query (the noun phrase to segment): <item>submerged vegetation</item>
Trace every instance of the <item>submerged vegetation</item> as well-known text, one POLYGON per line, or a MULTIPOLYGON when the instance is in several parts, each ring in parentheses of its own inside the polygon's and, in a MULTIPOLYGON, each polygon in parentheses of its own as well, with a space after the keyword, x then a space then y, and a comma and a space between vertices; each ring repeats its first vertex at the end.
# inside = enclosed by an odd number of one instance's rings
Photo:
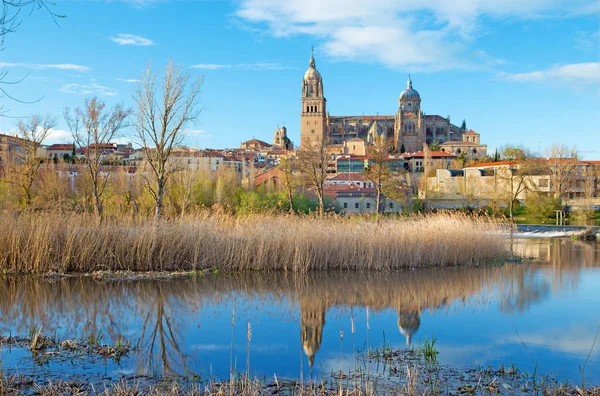
POLYGON ((107 219, 99 225, 92 217, 82 215, 10 214, 5 216, 0 234, 0 271, 11 273, 67 273, 105 270, 116 271, 194 271, 211 268, 231 271, 254 270, 278 270, 300 272, 325 269, 378 270, 440 266, 479 265, 506 258, 509 254, 505 241, 496 234, 501 225, 486 218, 474 218, 464 215, 441 214, 387 219, 377 223, 367 220, 334 216, 323 218, 288 216, 251 216, 245 217, 213 216, 186 217, 179 222, 107 219))

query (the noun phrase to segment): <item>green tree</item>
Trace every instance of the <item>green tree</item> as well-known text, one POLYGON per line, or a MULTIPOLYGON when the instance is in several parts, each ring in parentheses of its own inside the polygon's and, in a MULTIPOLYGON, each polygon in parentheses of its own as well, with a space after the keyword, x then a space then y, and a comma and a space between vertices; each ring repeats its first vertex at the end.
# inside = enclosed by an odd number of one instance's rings
POLYGON ((509 219, 514 222, 514 209, 519 197, 527 191, 530 191, 533 187, 530 176, 538 172, 539 166, 536 162, 535 158, 525 149, 521 147, 505 147, 502 151, 502 158, 507 161, 509 165, 496 168, 497 190, 500 196, 506 203, 509 209, 509 219))

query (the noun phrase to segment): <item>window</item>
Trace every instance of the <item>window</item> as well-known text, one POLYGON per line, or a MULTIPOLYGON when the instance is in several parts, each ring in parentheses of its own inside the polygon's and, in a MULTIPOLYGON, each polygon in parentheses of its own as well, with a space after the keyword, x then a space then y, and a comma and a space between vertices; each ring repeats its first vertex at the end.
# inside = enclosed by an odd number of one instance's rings
POLYGON ((359 204, 357 201, 355 204, 355 209, 359 209, 359 204))
POLYGON ((366 208, 369 209, 371 208, 371 203, 369 202, 366 203, 366 208))
POLYGON ((409 111, 412 111, 412 105, 410 102, 407 107, 408 112, 409 111))
POLYGON ((541 188, 545 188, 549 187, 549 179, 539 179, 538 184, 539 187, 541 188))
POLYGON ((391 209, 395 208, 394 207, 392 202, 390 202, 389 207, 391 209))
POLYGON ((346 203, 345 201, 343 205, 344 209, 347 209, 348 205, 347 201, 346 203))

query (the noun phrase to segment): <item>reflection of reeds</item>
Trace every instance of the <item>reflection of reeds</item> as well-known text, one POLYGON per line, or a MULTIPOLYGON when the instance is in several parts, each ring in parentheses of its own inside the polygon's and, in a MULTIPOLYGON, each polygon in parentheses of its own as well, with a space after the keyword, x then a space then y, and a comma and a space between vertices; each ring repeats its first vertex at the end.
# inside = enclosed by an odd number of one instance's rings
POLYGON ((145 271, 150 270, 192 270, 217 267, 227 270, 281 270, 301 272, 317 269, 373 269, 377 270, 412 267, 470 265, 487 262, 507 255, 505 242, 493 233, 499 226, 484 219, 475 219, 462 215, 441 214, 400 220, 391 219, 376 223, 337 217, 318 219, 310 217, 258 217, 236 218, 214 216, 188 219, 177 223, 162 222, 158 224, 149 222, 108 219, 100 226, 90 218, 82 215, 9 215, 5 215, 0 234, 0 270, 19 273, 62 272, 88 272, 101 269, 145 271))

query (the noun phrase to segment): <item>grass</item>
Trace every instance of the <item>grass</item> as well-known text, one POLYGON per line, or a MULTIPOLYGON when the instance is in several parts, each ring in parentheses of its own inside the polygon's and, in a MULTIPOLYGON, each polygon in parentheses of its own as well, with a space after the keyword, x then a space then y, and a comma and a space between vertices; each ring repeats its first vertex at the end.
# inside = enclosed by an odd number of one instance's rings
POLYGON ((93 218, 83 215, 37 214, 9 214, 3 215, 3 225, 0 229, 0 272, 17 273, 58 273, 91 272, 102 270, 117 271, 196 271, 209 269, 213 271, 274 270, 301 272, 332 269, 370 270, 467 265, 479 265, 507 257, 509 253, 504 241, 493 233, 503 226, 486 218, 474 218, 466 215, 445 213, 432 215, 385 219, 378 224, 372 221, 336 216, 320 219, 308 216, 251 216, 247 217, 213 216, 190 217, 177 222, 164 221, 159 223, 141 220, 108 219, 99 225, 93 218))

